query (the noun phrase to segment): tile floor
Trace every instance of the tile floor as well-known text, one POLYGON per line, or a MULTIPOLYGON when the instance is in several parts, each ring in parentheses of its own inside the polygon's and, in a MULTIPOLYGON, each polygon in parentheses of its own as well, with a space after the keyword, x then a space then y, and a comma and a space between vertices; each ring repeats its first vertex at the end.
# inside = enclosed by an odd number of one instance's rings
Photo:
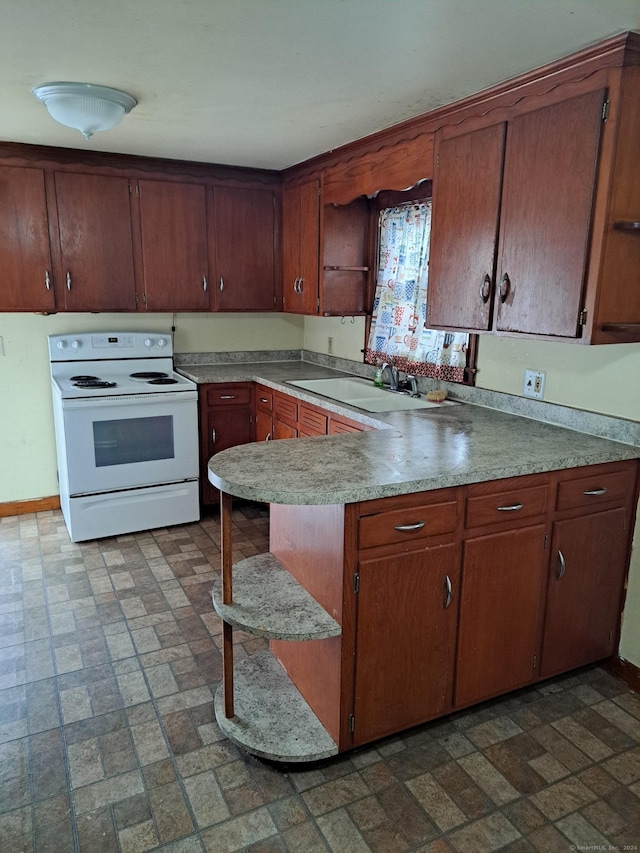
MULTIPOLYGON (((243 754, 221 736, 212 715, 212 695, 221 675, 221 625, 210 604, 210 587, 219 567, 217 520, 77 545, 70 543, 59 511, 0 519, 0 852, 25 851, 124 851, 164 850, 176 853, 238 851, 293 851, 461 853, 592 850, 636 851, 640 842, 640 697, 599 668, 590 668, 427 725, 319 767, 282 773, 243 754)), ((234 510, 234 539, 238 559, 267 549, 268 521, 264 509, 249 504, 234 510)), ((264 641, 236 632, 238 658, 264 647, 264 641)))

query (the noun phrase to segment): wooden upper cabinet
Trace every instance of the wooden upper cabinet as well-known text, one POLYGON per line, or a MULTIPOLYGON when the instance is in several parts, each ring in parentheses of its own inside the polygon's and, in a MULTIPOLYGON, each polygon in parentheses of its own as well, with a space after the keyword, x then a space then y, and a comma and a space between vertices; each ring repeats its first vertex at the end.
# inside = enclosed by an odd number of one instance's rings
POLYGON ((520 105, 509 114, 508 121, 464 133, 458 128, 447 128, 437 136, 427 321, 429 326, 515 333, 574 339, 582 333, 584 297, 606 90, 598 88, 570 97, 545 105, 538 98, 520 105))
POLYGON ((579 335, 583 292, 587 264, 603 107, 607 93, 601 89, 514 118, 508 123, 501 216, 501 231, 496 281, 497 309, 495 328, 499 331, 534 333, 570 338, 579 335))
POLYGON ((0 286, 0 311, 55 311, 52 264, 49 237, 44 171, 38 168, 16 167, 1 167, 0 172, 0 266, 2 270, 2 282, 0 286))
POLYGON ((148 311, 207 311, 209 307, 209 277, 207 243, 206 186, 198 184, 149 180, 138 181, 144 289, 143 301, 148 311))
POLYGON ((436 144, 436 178, 434 182, 428 292, 427 325, 483 331, 490 330, 494 273, 499 219, 505 123, 444 139, 439 133, 436 144))
POLYGON ((319 310, 319 240, 320 218, 320 187, 318 179, 303 184, 284 187, 283 196, 283 308, 286 312, 305 314, 317 314, 319 310))
POLYGON ((129 181, 127 177, 82 173, 58 172, 54 175, 60 255, 58 286, 59 302, 69 311, 132 311, 136 309, 132 228, 129 181))
POLYGON ((275 195, 273 189, 233 188, 216 187, 208 192, 209 219, 209 266, 212 273, 213 309, 220 311, 273 311, 275 307, 275 259, 274 246, 275 224, 275 195))
POLYGON ((365 303, 369 273, 368 259, 369 249, 369 204, 367 198, 359 198, 346 205, 324 205, 322 227, 322 249, 323 265, 320 284, 320 312, 324 315, 356 315, 365 313, 372 308, 365 303))

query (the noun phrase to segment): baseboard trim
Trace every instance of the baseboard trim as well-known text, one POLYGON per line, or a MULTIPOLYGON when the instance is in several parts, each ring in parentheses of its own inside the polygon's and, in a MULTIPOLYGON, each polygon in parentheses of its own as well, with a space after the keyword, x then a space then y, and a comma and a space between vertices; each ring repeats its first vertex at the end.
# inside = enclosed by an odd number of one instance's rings
POLYGON ((617 657, 613 657, 605 663, 604 668, 610 673, 624 682, 631 689, 636 692, 640 692, 640 668, 631 663, 623 658, 617 657))
POLYGON ((0 518, 18 515, 28 514, 42 511, 60 509, 60 499, 58 495, 53 496, 12 502, 0 503, 0 518))

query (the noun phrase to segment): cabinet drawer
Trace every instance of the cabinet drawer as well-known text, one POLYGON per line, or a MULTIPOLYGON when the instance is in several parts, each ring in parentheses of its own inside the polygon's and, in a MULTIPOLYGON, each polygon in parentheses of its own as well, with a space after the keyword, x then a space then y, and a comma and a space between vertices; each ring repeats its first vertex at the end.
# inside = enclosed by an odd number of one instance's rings
POLYGON ((633 493, 635 478, 635 465, 625 469, 606 473, 594 473, 587 477, 559 482, 556 509, 561 510, 579 507, 591 507, 609 501, 624 501, 633 493))
POLYGON ((358 537, 358 547, 361 549, 397 543, 409 543, 413 540, 449 533, 455 530, 457 518, 457 502, 451 501, 438 504, 431 504, 408 509, 401 509, 362 517, 359 522, 358 537))
POLYGON ((295 399, 284 395, 276 394, 274 400, 274 414, 277 419, 293 427, 297 427, 298 415, 298 405, 295 399))
POLYGON ((512 489, 488 495, 467 497, 465 513, 465 528, 472 528, 501 522, 512 521, 539 515, 547 511, 549 496, 549 489, 548 484, 519 489, 512 489))
POLYGON ((350 420, 342 419, 331 416, 330 419, 328 429, 328 434, 332 435, 337 434, 350 433, 364 431, 372 428, 369 427, 350 420))
POLYGON ((327 415, 303 405, 299 405, 298 426, 300 431, 309 436, 318 435, 327 435, 327 425, 328 419, 327 415))
POLYGON ((207 388, 207 403, 209 406, 228 405, 249 405, 251 400, 250 388, 248 384, 232 384, 224 385, 213 384, 207 388))
POLYGON ((273 407, 273 392, 270 390, 262 386, 258 386, 256 389, 256 407, 266 411, 272 411, 273 407))

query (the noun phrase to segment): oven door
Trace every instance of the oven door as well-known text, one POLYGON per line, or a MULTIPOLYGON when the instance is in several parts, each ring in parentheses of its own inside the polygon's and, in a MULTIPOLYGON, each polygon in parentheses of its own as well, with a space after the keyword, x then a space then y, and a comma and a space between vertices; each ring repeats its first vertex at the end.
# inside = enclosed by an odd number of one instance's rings
POLYGON ((135 487, 177 482, 198 478, 197 392, 186 391, 155 394, 73 399, 61 401, 61 413, 63 424, 64 467, 68 477, 69 495, 91 494, 135 487))

